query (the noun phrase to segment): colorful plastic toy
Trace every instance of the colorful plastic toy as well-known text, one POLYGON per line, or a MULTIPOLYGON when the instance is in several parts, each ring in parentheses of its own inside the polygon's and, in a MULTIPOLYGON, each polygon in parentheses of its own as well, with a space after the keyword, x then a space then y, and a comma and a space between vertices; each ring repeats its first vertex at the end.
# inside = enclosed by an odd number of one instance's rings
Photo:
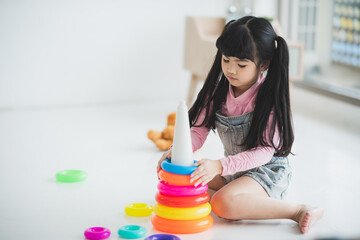
POLYGON ((165 195, 176 196, 192 196, 199 195, 207 191, 208 187, 208 185, 207 184, 203 185, 198 185, 197 187, 193 186, 176 186, 167 184, 164 182, 160 181, 157 186, 159 192, 165 195))
POLYGON ((141 217, 143 217, 151 215, 153 211, 153 207, 149 204, 143 203, 134 203, 127 205, 125 208, 125 213, 130 216, 141 217))
POLYGON ((156 201, 157 202, 163 205, 171 207, 186 208, 191 207, 195 207, 204 204, 208 202, 210 198, 208 193, 206 192, 202 194, 194 196, 177 197, 173 196, 165 195, 158 192, 155 197, 156 201))
POLYGON ((93 227, 85 230, 84 235, 86 239, 95 240, 100 240, 105 239, 110 237, 111 233, 112 232, 108 229, 103 227, 93 227))
POLYGON ((143 240, 180 240, 180 238, 174 235, 166 234, 156 234, 154 235, 148 236, 148 237, 143 240))
POLYGON ((121 227, 118 231, 118 235, 122 238, 131 239, 135 239, 144 237, 146 233, 146 229, 144 227, 136 225, 128 225, 121 227))
POLYGON ((176 220, 190 220, 204 217, 210 214, 211 210, 211 207, 209 203, 206 203, 202 205, 196 207, 188 208, 176 208, 170 207, 157 203, 154 206, 154 211, 159 217, 176 220))
POLYGON ((211 227, 213 223, 213 219, 211 215, 208 215, 204 217, 197 219, 189 220, 185 221, 179 220, 175 220, 163 218, 156 215, 152 215, 151 221, 155 229, 164 232, 180 234, 189 234, 201 232, 206 230, 211 227))
MULTIPOLYGON (((154 214, 151 219, 153 225, 156 230, 172 233, 187 234, 200 232, 208 229, 213 224, 213 220, 210 214, 211 208, 209 202, 209 196, 207 192, 208 186, 205 184, 204 186, 200 185, 196 187, 193 185, 197 182, 190 183, 190 176, 197 168, 194 164, 192 148, 188 112, 187 108, 183 100, 179 105, 177 110, 173 144, 171 156, 171 160, 165 159, 161 164, 161 170, 159 170, 158 175, 160 182, 157 187, 159 191, 155 197, 157 202, 154 206, 154 214)), ((162 238, 147 238, 147 240, 164 239, 162 238)))
MULTIPOLYGON (((189 175, 194 171, 196 170, 197 166, 184 166, 173 164, 169 159, 165 159, 161 164, 161 168, 166 171, 172 173, 182 175, 189 175)), ((194 159, 194 163, 196 162, 194 159)))
POLYGON ((56 177, 57 181, 62 182, 68 183, 84 181, 87 177, 88 175, 85 171, 79 170, 62 170, 56 173, 56 177))

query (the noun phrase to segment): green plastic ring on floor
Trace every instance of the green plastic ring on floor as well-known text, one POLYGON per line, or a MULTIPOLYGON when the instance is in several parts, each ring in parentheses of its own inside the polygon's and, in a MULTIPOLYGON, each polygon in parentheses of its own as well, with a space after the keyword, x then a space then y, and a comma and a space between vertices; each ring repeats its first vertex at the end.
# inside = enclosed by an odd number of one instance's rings
POLYGON ((57 181, 61 182, 65 182, 68 183, 84 181, 87 177, 88 176, 87 172, 80 170, 62 170, 56 173, 56 177, 57 181))
POLYGON ((136 225, 128 225, 121 227, 118 231, 119 236, 122 238, 131 239, 135 239, 144 237, 146 233, 146 229, 144 227, 136 225))

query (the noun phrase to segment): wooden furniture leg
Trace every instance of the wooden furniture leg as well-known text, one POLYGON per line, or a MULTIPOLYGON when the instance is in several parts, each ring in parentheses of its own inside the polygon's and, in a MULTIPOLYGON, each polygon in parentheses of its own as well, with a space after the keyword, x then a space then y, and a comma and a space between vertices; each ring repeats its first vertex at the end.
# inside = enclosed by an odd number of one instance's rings
POLYGON ((197 85, 200 79, 199 78, 196 74, 192 74, 189 88, 188 95, 187 104, 188 108, 191 108, 193 101, 197 85))

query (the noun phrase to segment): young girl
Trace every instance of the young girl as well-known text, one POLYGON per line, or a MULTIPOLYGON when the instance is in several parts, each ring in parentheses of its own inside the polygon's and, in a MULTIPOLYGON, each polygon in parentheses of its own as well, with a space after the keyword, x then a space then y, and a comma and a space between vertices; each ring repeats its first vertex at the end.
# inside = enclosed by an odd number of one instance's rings
MULTIPOLYGON (((291 172, 287 157, 291 152, 291 148, 294 140, 290 107, 288 71, 289 57, 287 45, 284 39, 275 33, 270 23, 266 19, 249 16, 227 23, 216 43, 218 50, 213 65, 199 94, 189 113, 193 151, 199 149, 205 141, 210 129, 217 129, 218 134, 224 146, 226 157, 218 160, 202 159, 194 164, 199 167, 190 175, 194 185, 207 184, 211 190, 215 191, 211 199, 212 211, 220 217, 233 220, 278 219, 291 219, 297 222, 302 233, 307 232, 313 223, 322 217, 324 211, 320 208, 281 201, 285 197, 291 176, 291 172)), ((161 157, 157 169, 165 158, 171 158, 171 149, 161 157)))

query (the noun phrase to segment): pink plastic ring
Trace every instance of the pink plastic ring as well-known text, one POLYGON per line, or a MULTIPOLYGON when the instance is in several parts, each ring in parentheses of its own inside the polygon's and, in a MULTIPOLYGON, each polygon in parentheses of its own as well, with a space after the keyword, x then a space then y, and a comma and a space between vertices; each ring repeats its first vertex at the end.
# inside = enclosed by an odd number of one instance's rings
POLYGON ((102 227, 93 227, 85 230, 84 235, 86 239, 95 240, 100 240, 104 239, 109 238, 111 233, 109 229, 102 227))
POLYGON ((161 181, 160 181, 157 186, 158 189, 161 194, 173 196, 194 196, 202 194, 207 191, 208 187, 208 185, 207 184, 203 185, 200 185, 196 187, 194 186, 178 186, 166 184, 165 182, 161 181))

